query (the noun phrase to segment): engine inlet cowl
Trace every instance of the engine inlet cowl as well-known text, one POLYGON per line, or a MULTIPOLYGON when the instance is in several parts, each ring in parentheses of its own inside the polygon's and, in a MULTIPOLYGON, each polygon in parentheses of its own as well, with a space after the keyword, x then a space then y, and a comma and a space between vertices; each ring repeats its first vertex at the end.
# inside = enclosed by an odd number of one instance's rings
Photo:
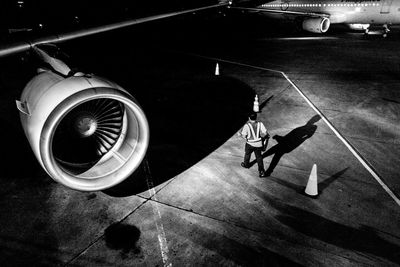
POLYGON ((29 112, 21 112, 21 121, 27 137, 36 156, 44 169, 54 180, 74 189, 84 191, 94 191, 106 189, 120 183, 132 174, 140 164, 144 157, 148 146, 149 138, 149 129, 147 120, 143 111, 133 97, 119 86, 109 81, 93 76, 88 77, 84 76, 64 78, 50 71, 45 71, 32 79, 25 88, 21 98, 21 101, 29 112))
POLYGON ((318 17, 316 18, 308 18, 304 19, 302 24, 302 28, 306 31, 314 33, 323 33, 327 32, 330 26, 330 22, 329 18, 323 17, 318 17))

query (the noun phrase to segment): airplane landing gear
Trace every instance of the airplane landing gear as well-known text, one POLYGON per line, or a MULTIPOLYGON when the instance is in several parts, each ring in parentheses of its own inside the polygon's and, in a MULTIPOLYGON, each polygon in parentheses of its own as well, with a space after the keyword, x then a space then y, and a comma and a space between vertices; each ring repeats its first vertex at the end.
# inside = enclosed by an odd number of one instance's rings
POLYGON ((390 29, 389 29, 387 24, 384 24, 383 27, 384 31, 382 37, 385 38, 387 37, 389 32, 390 32, 390 29))

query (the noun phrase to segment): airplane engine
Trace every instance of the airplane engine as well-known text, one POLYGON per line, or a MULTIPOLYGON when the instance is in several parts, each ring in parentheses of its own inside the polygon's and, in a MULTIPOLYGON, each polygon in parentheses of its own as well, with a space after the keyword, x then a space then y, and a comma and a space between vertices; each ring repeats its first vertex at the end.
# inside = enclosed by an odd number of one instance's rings
POLYGON ((303 30, 314 33, 324 33, 328 30, 330 25, 330 20, 327 18, 323 18, 320 17, 316 18, 307 18, 303 20, 302 25, 303 30))
POLYGON ((17 104, 23 128, 34 153, 45 171, 56 181, 70 188, 83 191, 97 191, 111 187, 121 182, 134 172, 144 158, 149 142, 149 127, 145 114, 134 98, 124 89, 112 82, 96 76, 78 73, 68 78, 51 71, 42 71, 27 84, 17 104))

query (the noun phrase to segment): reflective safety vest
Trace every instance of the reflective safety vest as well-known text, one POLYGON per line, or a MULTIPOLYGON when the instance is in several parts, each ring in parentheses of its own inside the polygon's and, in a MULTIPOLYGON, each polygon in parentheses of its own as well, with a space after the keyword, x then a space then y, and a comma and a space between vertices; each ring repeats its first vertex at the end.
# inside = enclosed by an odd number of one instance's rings
POLYGON ((251 124, 252 123, 247 123, 248 126, 250 130, 251 134, 251 138, 247 139, 248 144, 249 143, 253 143, 260 142, 262 139, 260 135, 261 125, 261 123, 259 122, 257 122, 257 126, 256 133, 254 130, 251 124))

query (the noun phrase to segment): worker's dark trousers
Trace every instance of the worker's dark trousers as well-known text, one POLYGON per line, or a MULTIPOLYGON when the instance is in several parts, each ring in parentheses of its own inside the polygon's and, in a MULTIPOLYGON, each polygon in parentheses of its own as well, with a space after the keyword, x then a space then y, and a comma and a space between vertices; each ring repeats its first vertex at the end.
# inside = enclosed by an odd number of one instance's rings
POLYGON ((244 162, 245 166, 249 166, 250 157, 252 152, 254 152, 257 161, 258 167, 259 172, 264 172, 264 167, 262 155, 262 147, 254 147, 246 143, 245 148, 244 162))

